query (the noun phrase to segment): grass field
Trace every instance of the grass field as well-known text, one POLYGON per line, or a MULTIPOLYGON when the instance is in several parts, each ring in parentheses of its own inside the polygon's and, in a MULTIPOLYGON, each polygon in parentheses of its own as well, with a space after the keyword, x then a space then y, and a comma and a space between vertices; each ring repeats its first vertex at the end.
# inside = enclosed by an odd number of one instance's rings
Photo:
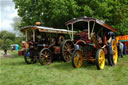
POLYGON ((96 64, 92 65, 85 63, 82 68, 74 69, 71 64, 72 63, 58 62, 54 62, 51 64, 47 66, 41 66, 39 63, 28 65, 24 62, 24 60, 23 56, 18 56, 16 51, 12 53, 14 57, 8 58, 0 58, 0 85, 128 85, 128 56, 126 56, 123 58, 119 58, 118 64, 112 67, 107 65, 106 64, 105 69, 101 70, 97 70, 95 65, 96 64))

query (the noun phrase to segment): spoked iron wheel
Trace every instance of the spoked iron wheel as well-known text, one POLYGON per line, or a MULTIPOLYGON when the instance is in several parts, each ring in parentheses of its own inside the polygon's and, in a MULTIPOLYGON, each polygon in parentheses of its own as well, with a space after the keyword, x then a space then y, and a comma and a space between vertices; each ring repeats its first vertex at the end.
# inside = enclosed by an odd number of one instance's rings
POLYGON ((68 62, 71 61, 72 54, 74 50, 74 43, 73 42, 69 40, 66 40, 62 42, 61 47, 61 53, 63 57, 64 61, 68 62))
POLYGON ((47 48, 43 48, 40 52, 40 54, 39 61, 41 65, 47 65, 51 63, 52 59, 52 55, 51 51, 47 48))
POLYGON ((31 64, 36 63, 38 55, 37 56, 37 52, 36 54, 34 50, 35 49, 29 48, 26 52, 24 57, 25 61, 27 64, 31 64))
POLYGON ((98 70, 100 70, 104 68, 105 62, 105 55, 103 50, 102 49, 98 49, 97 53, 96 54, 96 65, 98 70))
POLYGON ((116 64, 118 59, 118 53, 117 48, 117 44, 115 40, 113 40, 112 43, 112 45, 113 57, 114 64, 116 64))
POLYGON ((83 63, 83 59, 82 52, 80 50, 76 50, 73 52, 72 59, 72 66, 75 68, 80 68, 81 67, 83 63))

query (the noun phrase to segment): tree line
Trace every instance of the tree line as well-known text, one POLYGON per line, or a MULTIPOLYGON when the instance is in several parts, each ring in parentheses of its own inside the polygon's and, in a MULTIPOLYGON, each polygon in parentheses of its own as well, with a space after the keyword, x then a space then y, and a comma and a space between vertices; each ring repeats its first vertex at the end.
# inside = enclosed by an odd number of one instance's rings
POLYGON ((22 46, 22 42, 24 38, 25 37, 17 37, 14 33, 6 31, 1 31, 0 34, 0 49, 6 49, 4 48, 9 49, 11 44, 17 44, 21 46, 22 46))
POLYGON ((118 34, 122 34, 123 35, 128 34, 128 0, 22 0, 24 1, 18 0, 13 0, 14 4, 15 2, 15 7, 18 11, 18 15, 22 18, 20 24, 19 23, 19 28, 29 25, 33 25, 38 21, 42 22, 44 26, 47 26, 59 28, 65 28, 64 23, 69 20, 75 18, 84 16, 93 17, 95 18, 104 20, 105 22, 118 30, 118 34))

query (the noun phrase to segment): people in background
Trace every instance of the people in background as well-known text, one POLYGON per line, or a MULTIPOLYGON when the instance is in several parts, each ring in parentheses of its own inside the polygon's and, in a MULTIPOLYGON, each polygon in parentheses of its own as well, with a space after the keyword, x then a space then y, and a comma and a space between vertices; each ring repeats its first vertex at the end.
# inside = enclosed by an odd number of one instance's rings
POLYGON ((122 42, 119 41, 119 57, 123 57, 123 50, 124 46, 122 42))
POLYGON ((123 50, 123 54, 126 55, 127 55, 127 48, 126 43, 122 43, 124 44, 123 50))
POLYGON ((5 47, 4 51, 4 55, 7 55, 7 49, 5 47))
POLYGON ((127 55, 127 46, 125 42, 125 55, 127 55))

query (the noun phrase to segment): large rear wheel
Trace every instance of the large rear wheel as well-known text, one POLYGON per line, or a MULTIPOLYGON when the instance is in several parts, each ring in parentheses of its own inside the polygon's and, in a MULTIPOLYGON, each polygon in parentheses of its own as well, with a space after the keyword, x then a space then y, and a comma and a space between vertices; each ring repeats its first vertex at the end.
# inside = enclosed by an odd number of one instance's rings
POLYGON ((105 62, 105 55, 103 50, 102 49, 98 49, 96 53, 96 65, 98 70, 100 70, 104 68, 105 62))
POLYGON ((35 53, 34 49, 30 48, 26 51, 26 52, 24 57, 25 61, 27 64, 31 64, 36 63, 38 57, 37 53, 35 53))
POLYGON ((43 48, 40 52, 40 54, 39 61, 41 65, 47 65, 51 63, 52 59, 52 52, 47 48, 43 48))
POLYGON ((64 61, 68 62, 71 61, 73 50, 74 52, 74 43, 70 40, 66 40, 62 42, 61 47, 61 53, 63 57, 64 61))
POLYGON ((72 66, 75 68, 80 68, 81 67, 83 63, 83 59, 82 52, 80 50, 76 50, 73 52, 72 59, 72 66))

